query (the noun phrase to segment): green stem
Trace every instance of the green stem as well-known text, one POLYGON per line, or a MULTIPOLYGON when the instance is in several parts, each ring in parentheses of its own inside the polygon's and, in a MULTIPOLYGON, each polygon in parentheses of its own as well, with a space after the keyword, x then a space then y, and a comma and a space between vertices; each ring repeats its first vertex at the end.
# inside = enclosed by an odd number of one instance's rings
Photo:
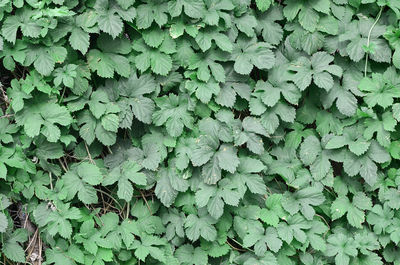
POLYGON ((142 32, 141 32, 136 28, 132 22, 127 22, 128 25, 141 35, 142 35, 142 32))
POLYGON ((59 102, 59 104, 61 104, 65 93, 66 87, 65 85, 61 96, 59 102))
MULTIPOLYGON (((382 6, 375 21, 371 27, 368 34, 367 43, 367 47, 369 47, 370 43, 370 37, 373 29, 379 20, 381 16, 383 10, 383 6, 382 6)), ((364 78, 367 74, 368 60, 369 54, 367 51, 366 55, 364 71, 364 78)))
POLYGON ((233 238, 230 238, 230 239, 244 249, 245 249, 249 251, 254 253, 255 252, 251 249, 246 247, 242 247, 244 246, 239 242, 233 238))
POLYGON ((127 204, 127 208, 126 215, 126 219, 129 219, 130 203, 128 201, 127 204))
MULTIPOLYGON (((7 216, 5 214, 5 209, 3 207, 2 198, 0 195, 0 208, 2 209, 2 213, 6 216, 7 219, 7 216)), ((1 239, 1 243, 3 247, 4 245, 3 233, 0 233, 1 239)))

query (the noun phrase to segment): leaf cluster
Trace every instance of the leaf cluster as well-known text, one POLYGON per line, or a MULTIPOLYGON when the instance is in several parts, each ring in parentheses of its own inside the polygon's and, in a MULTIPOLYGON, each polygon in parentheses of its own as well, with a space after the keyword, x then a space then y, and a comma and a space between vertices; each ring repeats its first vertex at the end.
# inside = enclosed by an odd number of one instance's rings
POLYGON ((363 265, 400 264, 400 76, 400 0, 161 0, 0 0, 0 222, 1 258, 6 264, 30 262, 61 265, 164 264, 312 265, 316 264, 363 265))

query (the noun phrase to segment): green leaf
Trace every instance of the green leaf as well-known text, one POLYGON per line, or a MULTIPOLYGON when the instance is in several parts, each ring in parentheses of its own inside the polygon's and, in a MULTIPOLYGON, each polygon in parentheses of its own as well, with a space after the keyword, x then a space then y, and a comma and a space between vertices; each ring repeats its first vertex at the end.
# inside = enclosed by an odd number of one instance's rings
POLYGON ((82 54, 86 54, 87 50, 88 50, 90 42, 90 35, 86 32, 83 30, 79 28, 75 28, 75 29, 71 31, 71 36, 70 34, 69 41, 70 43, 72 48, 76 50, 79 50, 82 54))
POLYGON ((235 148, 231 146, 227 145, 221 145, 218 152, 215 154, 218 156, 219 166, 223 169, 228 171, 233 174, 236 170, 236 169, 239 164, 239 160, 236 153, 237 152, 235 148))
POLYGON ((293 79, 294 83, 298 86, 300 90, 304 90, 310 85, 312 80, 317 86, 326 90, 327 92, 330 91, 334 84, 333 75, 340 77, 342 76, 342 68, 339 66, 330 63, 334 61, 334 57, 330 55, 325 52, 317 52, 312 55, 311 59, 305 57, 301 57, 294 63, 288 69, 295 72, 293 79))
POLYGON ((348 265, 350 261, 350 257, 352 257, 356 256, 358 252, 355 246, 355 243, 353 238, 348 237, 342 233, 336 233, 331 235, 330 235, 327 241, 328 241, 328 247, 326 252, 327 256, 335 256, 335 262, 338 264, 348 265))
POLYGON ((125 39, 113 39, 106 35, 101 35, 97 40, 98 45, 101 49, 101 51, 97 49, 91 49, 88 54, 87 57, 89 68, 96 72, 100 76, 106 78, 112 78, 115 72, 124 77, 128 77, 130 74, 130 66, 129 61, 124 55, 130 52, 129 42, 125 39), (100 43, 105 43, 101 46, 100 43))
POLYGON ((317 156, 321 151, 321 149, 319 141, 317 137, 313 136, 308 136, 303 142, 300 148, 300 155, 301 159, 305 165, 309 165, 313 163, 315 160, 317 156))
POLYGON ((207 83, 195 80, 189 80, 191 81, 187 81, 185 86, 187 90, 191 92, 192 94, 194 91, 196 96, 201 102, 206 104, 210 102, 212 95, 217 95, 220 91, 220 87, 218 83, 213 80, 211 80, 207 83))
POLYGON ((61 204, 56 205, 58 211, 50 213, 47 219, 48 229, 50 235, 54 235, 58 234, 62 237, 67 239, 71 237, 72 233, 72 226, 69 220, 75 220, 81 218, 81 213, 78 208, 74 207, 70 207, 69 208, 70 204, 61 204))
POLYGON ((202 2, 197 1, 193 0, 186 0, 178 1, 180 0, 175 0, 168 3, 168 9, 171 15, 171 16, 175 17, 181 14, 182 10, 187 15, 192 18, 200 18, 203 16, 205 7, 204 3, 202 2))
POLYGON ((35 68, 40 74, 47 76, 51 74, 55 67, 55 63, 63 63, 67 56, 67 51, 64 47, 58 46, 53 46, 49 47, 43 46, 32 46, 27 55, 29 59, 29 63, 32 63, 32 60, 35 68))
POLYGON ((43 101, 41 97, 37 97, 33 100, 28 102, 27 105, 31 107, 31 110, 25 109, 21 111, 16 114, 16 119, 17 125, 23 126, 26 133, 29 137, 33 137, 38 136, 40 132, 47 137, 50 142, 56 142, 60 136, 60 132, 59 128, 55 124, 62 126, 66 126, 72 123, 72 118, 69 112, 66 107, 58 105, 54 100, 43 101))
POLYGON ((145 44, 143 39, 138 40, 133 47, 136 51, 138 51, 142 53, 135 57, 135 64, 138 69, 142 72, 146 71, 149 67, 154 73, 165 76, 169 73, 172 68, 172 60, 169 54, 176 51, 175 42, 170 38, 166 38, 160 47, 160 49, 153 48, 145 44))
POLYGON ((160 108, 153 113, 153 120, 157 126, 165 125, 169 134, 173 137, 181 136, 184 126, 190 129, 193 128, 193 119, 191 115, 188 111, 188 102, 187 98, 183 97, 179 97, 171 93, 167 98, 167 96, 161 97, 156 99, 156 105, 160 108))
POLYGON ((82 162, 77 168, 77 172, 80 177, 86 182, 91 185, 97 185, 101 183, 102 179, 102 175, 98 167, 95 165, 86 162, 82 162))
POLYGON ((244 237, 243 242, 243 246, 250 247, 254 245, 255 253, 258 256, 265 256, 265 253, 268 253, 267 248, 274 252, 278 252, 282 245, 282 240, 278 238, 278 234, 275 228, 270 227, 264 230, 261 226, 256 226, 250 229, 249 228, 249 233, 244 237))
POLYGON ((158 179, 155 191, 156 195, 165 206, 168 207, 174 202, 177 195, 178 191, 183 192, 187 190, 188 184, 186 180, 181 177, 183 176, 178 175, 175 169, 164 169, 159 171, 158 175, 159 179, 158 179))
POLYGON ((203 183, 199 188, 195 195, 196 200, 196 204, 200 207, 206 206, 209 213, 213 218, 218 219, 221 217, 224 211, 224 205, 226 204, 234 206, 238 205, 240 197, 242 197, 236 189, 236 185, 232 182, 227 179, 222 179, 218 184, 218 188, 212 185, 208 185, 203 183))
POLYGON ((271 50, 271 46, 265 42, 257 42, 255 38, 246 38, 241 35, 237 41, 237 44, 235 45, 231 55, 231 60, 235 61, 234 66, 235 71, 240 74, 245 75, 249 75, 252 69, 253 69, 253 65, 258 68, 263 70, 264 69, 271 69, 275 62, 275 57, 271 50))
POLYGON ((2 251, 7 258, 12 261, 17 262, 25 262, 25 253, 23 249, 20 245, 15 242, 11 241, 12 242, 7 242, 3 245, 2 250, 2 251))
POLYGON ((215 219, 208 215, 201 215, 200 217, 196 215, 192 214, 191 214, 186 218, 185 225, 185 232, 187 237, 192 241, 198 240, 200 236, 206 240, 208 241, 212 241, 216 239, 217 233, 216 228, 212 225, 216 223, 215 219))
POLYGON ((0 213, 0 233, 4 233, 5 232, 7 228, 9 223, 8 222, 7 216, 3 213, 0 213))
POLYGON ((311 206, 317 206, 322 204, 326 200, 322 192, 322 187, 308 187, 297 191, 293 193, 287 192, 283 195, 281 203, 282 203, 282 207, 292 215, 296 214, 299 210, 303 214, 306 219, 311 220, 315 214, 315 209, 311 206))
POLYGON ((368 77, 363 78, 358 86, 361 91, 366 92, 365 101, 369 107, 373 107, 378 104, 384 108, 390 107, 393 103, 393 99, 400 97, 399 87, 400 83, 393 83, 389 81, 388 77, 392 74, 396 74, 396 70, 388 68, 384 75, 376 73, 372 73, 372 79, 368 77))
POLYGON ((283 218, 286 214, 281 204, 282 196, 281 194, 271 194, 267 199, 265 203, 266 204, 266 208, 261 209, 260 214, 260 219, 266 223, 272 226, 277 227, 280 218, 283 218))
POLYGON ((270 6, 272 2, 272 0, 256 0, 256 4, 258 9, 263 12, 267 10, 270 6))
POLYGON ((193 264, 197 265, 206 264, 208 263, 208 257, 205 251, 198 247, 196 248, 190 245, 186 244, 181 246, 176 250, 176 253, 177 257, 182 264, 193 264))
POLYGON ((5 39, 10 42, 15 43, 18 29, 20 28, 24 36, 35 38, 38 38, 40 34, 42 29, 38 21, 33 19, 34 11, 28 8, 24 8, 22 9, 18 9, 18 12, 15 12, 15 15, 9 16, 6 18, 2 27, 2 34, 5 39))
POLYGON ((110 12, 106 14, 99 16, 98 24, 101 30, 109 34, 114 38, 115 38, 122 32, 123 24, 121 18, 117 15, 110 12))
POLYGON ((325 95, 322 98, 322 102, 324 106, 324 108, 330 108, 336 100, 336 106, 341 113, 345 115, 350 117, 354 115, 356 113, 357 105, 357 100, 355 96, 351 92, 340 86, 339 86, 335 83, 333 88, 325 95))
POLYGON ((133 194, 133 188, 131 182, 138 185, 143 185, 143 186, 147 184, 147 179, 145 174, 139 171, 143 168, 136 163, 132 161, 126 161, 118 167, 112 169, 109 174, 102 182, 102 184, 107 186, 118 182, 118 189, 117 193, 118 197, 127 201, 127 202, 131 201, 133 194))
POLYGON ((353 203, 351 203, 347 197, 339 197, 332 203, 331 207, 331 211, 333 220, 337 219, 341 217, 347 213, 346 217, 350 224, 351 225, 358 228, 362 228, 362 224, 365 220, 365 215, 363 210, 371 209, 372 204, 369 198, 365 198, 365 194, 358 192, 353 198, 353 203))
MULTIPOLYGON (((76 194, 78 195, 78 199, 83 202, 88 204, 92 203, 96 203, 98 200, 96 192, 92 185, 83 180, 81 176, 77 173, 70 171, 63 175, 63 177, 65 188, 69 198, 73 198, 76 194)), ((97 182, 98 180, 96 179, 92 180, 89 176, 89 181, 93 181, 97 182)), ((85 175, 82 176, 86 176, 86 173, 85 175)))

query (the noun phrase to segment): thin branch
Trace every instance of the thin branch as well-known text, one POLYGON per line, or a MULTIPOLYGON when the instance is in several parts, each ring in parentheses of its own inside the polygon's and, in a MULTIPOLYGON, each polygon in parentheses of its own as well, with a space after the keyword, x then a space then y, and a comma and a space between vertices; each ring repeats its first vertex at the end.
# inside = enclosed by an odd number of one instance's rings
POLYGON ((8 114, 0 116, 0 119, 5 118, 13 117, 15 115, 13 114, 8 114))
POLYGON ((92 164, 96 164, 95 163, 93 160, 88 147, 85 141, 84 142, 85 146, 89 159, 92 164))
POLYGON ((241 246, 242 248, 254 253, 254 251, 253 250, 246 247, 245 246, 244 248, 242 244, 233 238, 228 238, 231 240, 240 246, 241 246))
POLYGON ((61 166, 65 172, 69 172, 68 171, 64 165, 61 159, 60 158, 58 159, 61 166))
POLYGON ((50 171, 49 173, 50 187, 51 190, 53 190, 52 178, 52 174, 50 171))
POLYGON ((100 189, 95 188, 95 190, 106 195, 114 201, 120 208, 121 210, 125 207, 122 207, 120 203, 113 197, 111 195, 100 189))
POLYGON ((126 209, 127 207, 125 219, 128 219, 129 217, 130 204, 131 203, 127 202, 127 206, 126 209))
POLYGON ((150 207, 147 200, 144 195, 142 191, 139 189, 139 191, 141 194, 141 195, 144 200, 151 215, 153 215, 150 207))
POLYGON ((237 248, 234 246, 227 240, 226 243, 233 249, 237 251, 243 251, 245 250, 237 248))
MULTIPOLYGON (((383 6, 382 6, 375 21, 371 27, 368 34, 367 43, 367 48, 369 48, 370 42, 370 37, 373 29, 378 22, 381 16, 383 10, 383 6)), ((366 55, 364 71, 364 77, 368 76, 367 75, 367 73, 368 61, 369 53, 367 51, 366 55)))
POLYGON ((113 153, 108 145, 107 148, 110 154, 114 154, 113 153))
POLYGON ((327 225, 329 229, 324 233, 324 238, 328 232, 329 232, 330 228, 329 224, 324 217, 318 214, 315 214, 316 216, 323 220, 326 225, 327 225))
MULTIPOLYGON (((36 239, 38 232, 38 228, 37 228, 33 236, 25 250, 25 252, 27 251, 36 239)), ((30 252, 28 256, 31 254, 30 252)))

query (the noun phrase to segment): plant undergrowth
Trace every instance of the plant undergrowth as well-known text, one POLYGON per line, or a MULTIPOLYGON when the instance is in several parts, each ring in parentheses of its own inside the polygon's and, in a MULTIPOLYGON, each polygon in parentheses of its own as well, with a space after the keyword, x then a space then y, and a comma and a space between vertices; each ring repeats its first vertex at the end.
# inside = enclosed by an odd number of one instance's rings
POLYGON ((400 110, 400 0, 394 0, 87 0, 0 0, 0 214, 1 264, 101 265, 106 264, 166 264, 315 265, 319 264, 360 265, 400 264, 400 136, 399 132, 400 110))

